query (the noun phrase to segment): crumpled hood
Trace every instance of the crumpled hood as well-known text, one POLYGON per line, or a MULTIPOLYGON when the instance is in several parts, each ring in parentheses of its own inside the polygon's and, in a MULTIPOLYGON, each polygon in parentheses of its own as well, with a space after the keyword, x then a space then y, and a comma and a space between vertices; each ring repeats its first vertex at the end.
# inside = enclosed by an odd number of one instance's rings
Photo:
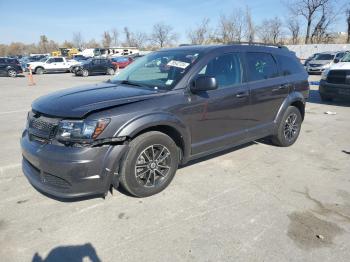
POLYGON ((336 63, 332 64, 332 65, 330 69, 331 70, 350 70, 350 62, 340 62, 336 63))
POLYGON ((61 91, 55 92, 37 99, 32 104, 32 110, 48 115, 66 118, 82 118, 89 113, 103 109, 148 99, 161 95, 160 91, 125 85, 110 83, 101 83, 99 84, 91 85, 68 89, 61 91))

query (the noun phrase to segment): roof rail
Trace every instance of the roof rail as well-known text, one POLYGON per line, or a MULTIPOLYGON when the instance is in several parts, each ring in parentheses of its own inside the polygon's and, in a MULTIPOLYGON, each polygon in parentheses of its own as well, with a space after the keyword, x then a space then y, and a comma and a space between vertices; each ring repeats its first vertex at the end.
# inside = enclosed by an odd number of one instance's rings
POLYGON ((285 48, 288 49, 287 47, 281 44, 266 43, 258 42, 240 42, 236 41, 238 42, 230 42, 227 44, 231 45, 235 44, 242 45, 250 45, 265 46, 281 48, 285 48))

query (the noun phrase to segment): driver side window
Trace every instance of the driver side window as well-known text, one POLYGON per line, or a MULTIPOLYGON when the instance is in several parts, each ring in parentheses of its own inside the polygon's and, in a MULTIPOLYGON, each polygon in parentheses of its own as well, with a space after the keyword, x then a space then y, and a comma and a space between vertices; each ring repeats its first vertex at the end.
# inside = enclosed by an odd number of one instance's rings
POLYGON ((239 55, 236 53, 230 53, 232 54, 227 54, 216 57, 210 61, 207 65, 202 68, 198 75, 199 76, 215 77, 218 85, 218 89, 225 88, 229 88, 242 83, 242 72, 243 72, 239 55))

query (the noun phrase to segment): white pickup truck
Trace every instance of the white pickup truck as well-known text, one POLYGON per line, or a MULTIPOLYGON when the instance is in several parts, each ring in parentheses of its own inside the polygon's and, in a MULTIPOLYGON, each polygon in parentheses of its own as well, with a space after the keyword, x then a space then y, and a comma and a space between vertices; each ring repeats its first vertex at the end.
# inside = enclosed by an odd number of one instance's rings
POLYGON ((31 68, 32 72, 37 74, 41 74, 49 72, 70 72, 70 67, 74 65, 79 64, 79 62, 74 60, 66 60, 66 58, 62 57, 50 57, 45 60, 34 62, 29 63, 27 64, 27 68, 31 68))

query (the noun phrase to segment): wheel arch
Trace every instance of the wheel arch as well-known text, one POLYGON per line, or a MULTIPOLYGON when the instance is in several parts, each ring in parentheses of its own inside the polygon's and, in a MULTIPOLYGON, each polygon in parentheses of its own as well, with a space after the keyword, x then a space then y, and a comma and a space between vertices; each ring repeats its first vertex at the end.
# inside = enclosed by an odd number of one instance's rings
POLYGON ((132 120, 127 123, 116 132, 114 136, 125 137, 129 139, 133 139, 138 136, 144 133, 151 131, 158 131, 170 136, 181 150, 181 162, 186 162, 190 154, 190 133, 187 127, 175 116, 169 114, 159 113, 156 114, 152 114, 140 117, 136 119, 132 120))
POLYGON ((302 118, 302 120, 304 120, 305 112, 305 99, 303 95, 301 93, 297 92, 292 92, 285 98, 280 107, 275 117, 274 122, 277 125, 283 116, 284 113, 286 109, 290 106, 295 106, 300 111, 302 118))

